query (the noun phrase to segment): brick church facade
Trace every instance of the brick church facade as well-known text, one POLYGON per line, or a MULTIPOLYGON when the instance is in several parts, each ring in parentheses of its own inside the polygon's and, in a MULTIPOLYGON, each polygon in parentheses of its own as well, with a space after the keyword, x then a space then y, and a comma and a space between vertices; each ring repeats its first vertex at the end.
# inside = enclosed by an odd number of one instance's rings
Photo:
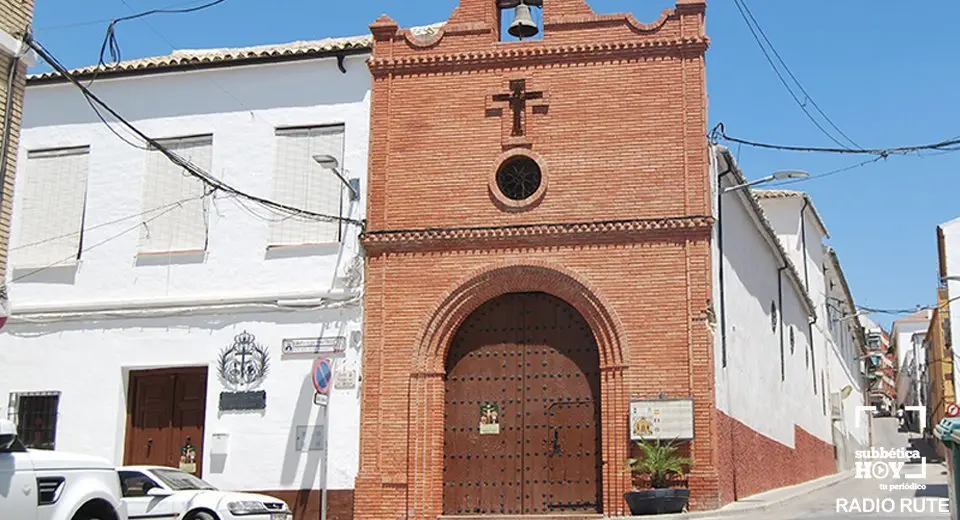
POLYGON ((694 439, 683 448, 695 461, 688 479, 694 511, 720 506, 712 334, 708 322, 711 305, 711 215, 705 74, 704 0, 682 0, 652 23, 641 23, 630 15, 596 15, 584 0, 546 0, 542 10, 542 39, 503 42, 498 0, 462 0, 450 19, 431 38, 419 39, 385 15, 374 23, 371 159, 366 254, 360 465, 356 486, 355 517, 370 520, 472 514, 628 513, 623 496, 632 483, 622 468, 631 451, 628 417, 631 399, 686 398, 694 402, 694 439))

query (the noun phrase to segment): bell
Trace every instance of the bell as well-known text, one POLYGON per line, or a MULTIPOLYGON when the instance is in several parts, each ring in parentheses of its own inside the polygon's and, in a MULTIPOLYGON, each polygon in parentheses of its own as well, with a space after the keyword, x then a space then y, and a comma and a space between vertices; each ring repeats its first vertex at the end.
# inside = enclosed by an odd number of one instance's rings
POLYGON ((515 18, 507 31, 513 36, 521 39, 534 36, 539 32, 537 25, 532 18, 530 6, 525 4, 520 4, 515 11, 515 18))

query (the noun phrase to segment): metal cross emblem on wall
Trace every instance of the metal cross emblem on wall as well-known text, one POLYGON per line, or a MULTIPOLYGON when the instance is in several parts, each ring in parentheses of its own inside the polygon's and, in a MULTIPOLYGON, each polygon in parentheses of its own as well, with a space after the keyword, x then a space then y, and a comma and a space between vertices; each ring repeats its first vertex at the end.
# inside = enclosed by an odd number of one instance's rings
POLYGON ((532 100, 540 100, 544 98, 544 91, 526 91, 526 80, 522 79, 509 81, 509 93, 501 94, 497 94, 493 96, 493 102, 506 102, 509 106, 513 114, 513 125, 511 135, 515 137, 524 136, 526 132, 525 126, 527 101, 532 100))

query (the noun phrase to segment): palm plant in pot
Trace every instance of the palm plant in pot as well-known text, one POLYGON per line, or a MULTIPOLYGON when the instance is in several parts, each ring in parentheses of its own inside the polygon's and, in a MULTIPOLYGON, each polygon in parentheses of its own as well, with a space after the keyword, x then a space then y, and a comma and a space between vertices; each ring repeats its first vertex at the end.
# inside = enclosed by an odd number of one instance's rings
POLYGON ((684 466, 689 466, 692 462, 689 458, 681 456, 673 442, 662 443, 658 440, 653 442, 639 440, 637 444, 641 450, 641 457, 627 459, 627 470, 636 477, 647 477, 651 489, 641 490, 634 481, 634 489, 624 495, 632 515, 642 515, 683 512, 689 502, 689 489, 681 488, 670 488, 672 481, 684 475, 684 466))

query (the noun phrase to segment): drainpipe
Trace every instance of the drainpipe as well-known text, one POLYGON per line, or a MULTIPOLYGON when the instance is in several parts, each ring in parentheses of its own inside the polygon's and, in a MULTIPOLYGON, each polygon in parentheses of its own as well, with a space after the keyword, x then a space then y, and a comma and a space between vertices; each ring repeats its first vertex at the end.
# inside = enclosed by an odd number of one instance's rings
MULTIPOLYGON (((717 209, 718 251, 719 273, 718 277, 719 291, 719 318, 722 355, 722 367, 727 367, 727 346, 725 300, 723 241, 723 220, 722 209, 723 192, 722 179, 732 171, 729 165, 726 170, 718 175, 717 184, 717 209)), ((735 419, 732 407, 733 402, 730 393, 730 381, 727 381, 727 403, 729 415, 729 438, 733 499, 735 503, 738 499, 736 451, 735 447, 734 424, 735 419)))
POLYGON ((778 269, 778 297, 779 323, 780 348, 781 366, 781 381, 785 381, 785 361, 784 338, 784 318, 782 280, 782 273, 787 268, 786 264, 778 269))
MULTIPOLYGON (((804 203, 800 211, 801 233, 801 241, 804 254, 804 276, 805 288, 808 294, 810 293, 809 280, 809 268, 807 260, 807 244, 805 228, 805 212, 810 204, 810 199, 804 196, 804 203)), ((815 353, 814 338, 813 334, 814 330, 813 326, 817 319, 815 310, 812 319, 808 319, 808 339, 809 343, 810 359, 812 367, 812 377, 814 393, 818 393, 817 392, 815 353)))
POLYGON ((722 367, 727 367, 727 348, 725 300, 724 265, 724 243, 722 209, 723 191, 721 182, 724 177, 729 174, 731 170, 729 168, 719 175, 717 184, 718 188, 717 203, 717 208, 718 214, 717 219, 718 239, 717 237, 718 249, 719 273, 718 277, 719 289, 719 305, 720 309, 719 316, 722 358, 722 367))
POLYGON ((804 254, 804 275, 805 287, 809 295, 809 280, 807 256, 807 245, 805 227, 805 211, 809 204, 809 199, 805 195, 804 200, 804 204, 800 211, 801 233, 801 241, 804 254))

